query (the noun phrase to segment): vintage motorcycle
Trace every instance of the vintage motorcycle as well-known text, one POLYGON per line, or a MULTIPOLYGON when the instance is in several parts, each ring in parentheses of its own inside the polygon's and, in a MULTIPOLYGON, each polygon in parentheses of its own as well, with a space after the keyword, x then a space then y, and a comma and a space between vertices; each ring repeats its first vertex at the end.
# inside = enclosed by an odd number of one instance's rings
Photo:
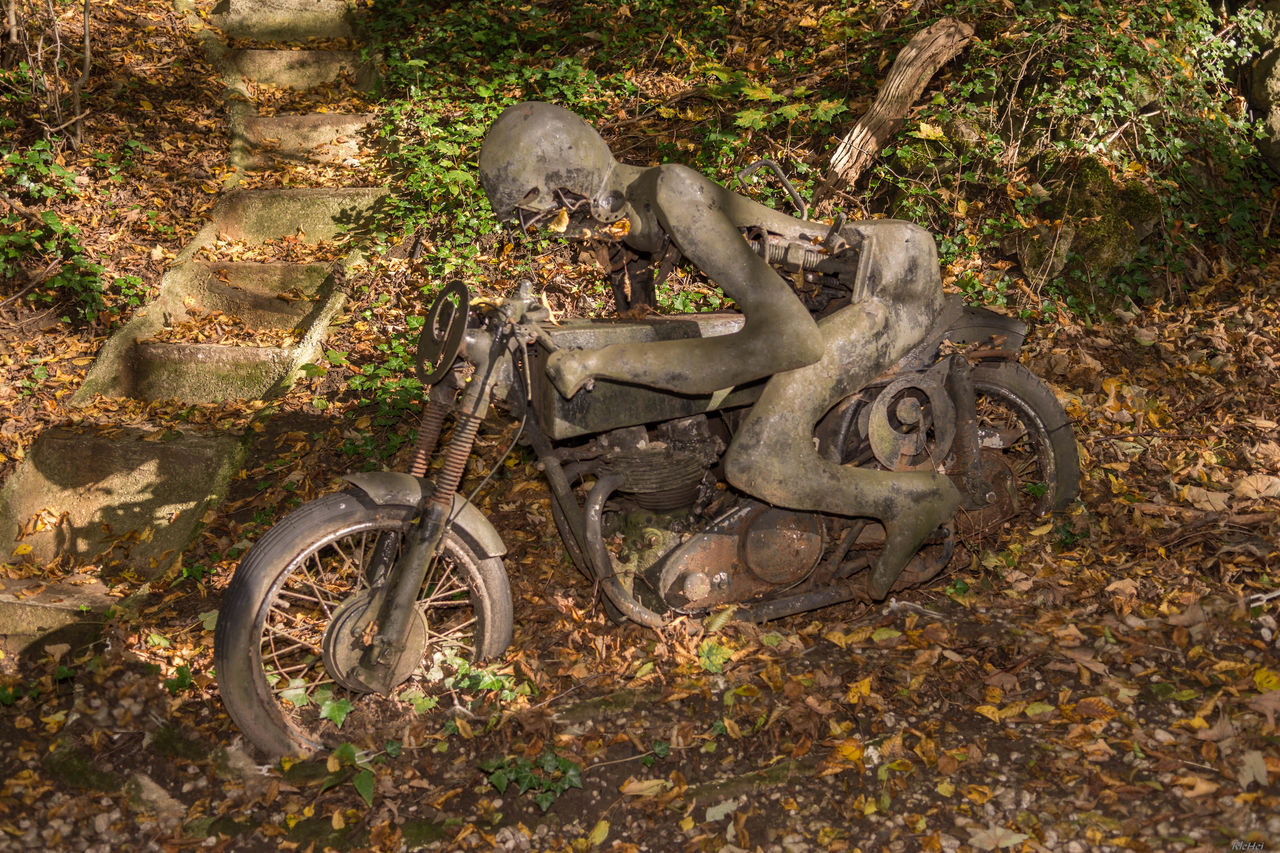
MULTIPOLYGON (((369 725, 403 713, 405 699, 422 707, 477 682, 476 662, 502 654, 511 642, 513 609, 501 537, 481 511, 458 491, 481 422, 494 401, 511 410, 538 459, 551 491, 551 513, 572 562, 593 585, 610 617, 657 628, 677 614, 701 614, 734 603, 740 618, 767 620, 869 596, 868 576, 884 532, 875 520, 798 512, 767 504, 724 483, 719 457, 765 380, 709 395, 687 396, 604 380, 565 400, 543 373, 548 354, 558 349, 731 333, 744 319, 730 312, 555 322, 527 283, 509 298, 471 301, 464 285, 445 286, 426 317, 418 348, 418 373, 429 393, 408 470, 350 474, 346 491, 309 502, 276 524, 246 555, 226 591, 216 629, 215 656, 221 695, 232 718, 252 742, 267 753, 307 752, 346 740, 361 714, 369 725), (452 415, 453 428, 432 467, 444 423, 452 415)), ((1061 510, 1078 495, 1079 465, 1071 422, 1049 388, 1015 360, 1026 333, 1022 323, 952 298, 922 341, 885 375, 831 409, 813 436, 821 452, 838 463, 892 470, 933 469, 949 473, 965 499, 960 511, 925 543, 893 587, 896 591, 930 581, 949 563, 957 539, 982 537, 1018 518, 1061 510)), ((846 304, 858 262, 761 245, 759 251, 793 276, 817 315, 846 304)))

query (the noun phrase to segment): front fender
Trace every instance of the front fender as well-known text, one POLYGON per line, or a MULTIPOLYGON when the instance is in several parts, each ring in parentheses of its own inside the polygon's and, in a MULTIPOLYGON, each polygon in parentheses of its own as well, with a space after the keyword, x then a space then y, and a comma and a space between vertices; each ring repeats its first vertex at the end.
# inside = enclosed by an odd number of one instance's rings
MULTIPOLYGON (((419 506, 432 494, 432 483, 404 472, 382 471, 350 474, 342 477, 376 504, 419 506)), ((482 512, 461 495, 454 493, 450 515, 451 525, 471 546, 485 557, 498 557, 504 555, 507 549, 499 534, 482 512)))

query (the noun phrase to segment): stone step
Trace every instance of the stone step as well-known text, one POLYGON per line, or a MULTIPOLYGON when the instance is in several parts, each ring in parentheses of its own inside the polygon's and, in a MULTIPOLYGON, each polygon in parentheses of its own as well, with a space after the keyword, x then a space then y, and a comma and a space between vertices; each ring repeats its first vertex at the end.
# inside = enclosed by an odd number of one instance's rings
POLYGON ((390 193, 384 188, 315 188, 310 189, 238 190, 227 194, 213 210, 213 224, 219 234, 228 240, 242 240, 252 244, 294 235, 301 229, 305 241, 312 242, 335 239, 349 229, 366 225, 376 205, 390 193))
POLYGON ((229 37, 266 41, 285 41, 312 38, 352 38, 355 33, 355 19, 347 0, 223 0, 215 8, 211 16, 211 21, 229 37))
POLYGON ((287 50, 254 48, 228 51, 226 59, 225 71, 233 80, 244 79, 253 84, 267 85, 296 90, 306 90, 334 82, 344 72, 354 76, 357 87, 364 91, 374 89, 377 79, 376 72, 369 63, 362 61, 358 52, 341 50, 287 50))
POLYGON ((217 503, 245 457, 243 439, 237 436, 149 431, 126 427, 102 429, 76 426, 60 426, 47 429, 36 438, 23 461, 0 491, 0 559, 47 563, 65 556, 112 565, 126 565, 141 574, 155 577, 171 567, 192 537, 207 508, 217 503), (26 553, 13 557, 20 544, 26 553), (18 539, 24 527, 29 534, 18 539))
POLYGON ((225 314, 238 317, 249 327, 259 329, 297 329, 314 308, 320 290, 330 271, 330 265, 321 263, 303 264, 286 263, 212 262, 193 262, 185 285, 187 293, 182 302, 190 313, 220 311, 225 314))
POLYGON ((316 113, 299 115, 249 116, 239 118, 233 113, 231 125, 232 166, 249 169, 258 169, 275 165, 316 163, 323 164, 347 163, 357 158, 360 152, 360 136, 372 119, 372 114, 330 114, 316 113))
POLYGON ((81 572, 47 584, 42 578, 0 579, 0 671, 10 671, 23 659, 38 659, 50 654, 45 647, 67 643, 73 655, 97 639, 105 622, 105 613, 119 601, 108 594, 107 588, 94 573, 81 572))
POLYGON ((269 397, 290 378, 293 362, 291 351, 280 347, 237 346, 214 343, 180 343, 140 340, 135 342, 130 355, 128 369, 130 379, 128 396, 148 401, 174 399, 192 403, 264 399, 269 397))

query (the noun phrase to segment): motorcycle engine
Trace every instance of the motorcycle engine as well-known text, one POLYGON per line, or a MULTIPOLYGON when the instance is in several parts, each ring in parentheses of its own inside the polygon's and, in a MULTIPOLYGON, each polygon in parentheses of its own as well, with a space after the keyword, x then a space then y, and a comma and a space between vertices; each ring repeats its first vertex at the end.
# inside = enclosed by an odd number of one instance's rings
POLYGON ((702 487, 708 471, 723 450, 723 443, 712 436, 705 415, 661 423, 650 432, 642 426, 616 430, 602 437, 601 443, 605 450, 600 473, 617 475, 622 481, 618 491, 630 497, 642 508, 651 512, 668 513, 691 510, 705 491, 702 487))
POLYGON ((623 585, 644 601, 679 610, 700 610, 774 594, 806 579, 827 548, 824 527, 818 516, 779 509, 725 490, 709 474, 723 450, 724 443, 711 434, 705 415, 663 423, 651 431, 641 427, 616 430, 600 438, 604 453, 599 472, 613 474, 621 481, 616 493, 633 507, 618 509, 608 527, 616 568, 623 585))

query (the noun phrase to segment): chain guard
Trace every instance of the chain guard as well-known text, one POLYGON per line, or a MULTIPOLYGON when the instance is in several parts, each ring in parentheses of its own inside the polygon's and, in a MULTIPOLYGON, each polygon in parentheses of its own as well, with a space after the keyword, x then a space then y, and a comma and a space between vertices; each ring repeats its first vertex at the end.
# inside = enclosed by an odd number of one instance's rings
POLYGON ((944 385, 941 373, 930 371, 902 377, 890 383, 860 413, 859 430, 867 439, 877 461, 887 469, 901 471, 935 469, 947 457, 956 433, 956 413, 954 404, 944 385))

